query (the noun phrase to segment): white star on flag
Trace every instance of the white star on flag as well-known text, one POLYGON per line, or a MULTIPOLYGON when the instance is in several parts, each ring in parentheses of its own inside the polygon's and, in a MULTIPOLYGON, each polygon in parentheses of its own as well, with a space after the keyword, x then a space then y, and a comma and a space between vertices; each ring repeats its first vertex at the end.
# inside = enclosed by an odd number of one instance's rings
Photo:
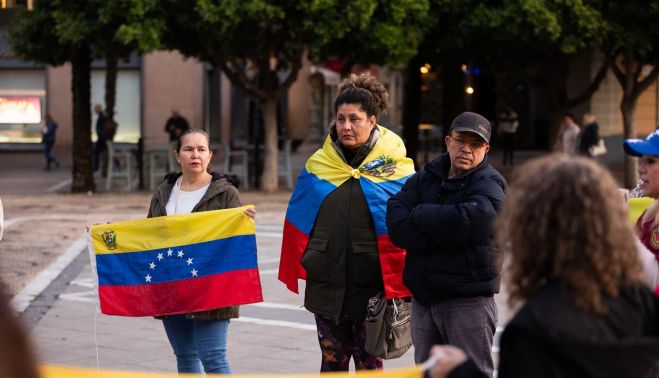
POLYGON ((156 266, 154 262, 150 262, 149 266, 151 270, 155 270, 155 268, 156 266))
POLYGON ((199 272, 195 269, 194 268, 191 272, 191 273, 193 277, 198 276, 197 272, 198 273, 199 272))
POLYGON ((167 256, 172 256, 172 255, 174 251, 170 248, 170 249, 167 250, 167 256))
POLYGON ((183 250, 179 250, 177 256, 178 258, 182 258, 184 255, 183 250))
POLYGON ((163 253, 158 253, 157 256, 157 258, 160 262, 163 258, 164 260, 163 253))
POLYGON ((145 281, 147 282, 151 282, 151 278, 152 278, 151 276, 147 274, 147 276, 145 276, 145 281))
POLYGON ((187 263, 187 265, 191 265, 193 262, 193 258, 188 258, 187 263))

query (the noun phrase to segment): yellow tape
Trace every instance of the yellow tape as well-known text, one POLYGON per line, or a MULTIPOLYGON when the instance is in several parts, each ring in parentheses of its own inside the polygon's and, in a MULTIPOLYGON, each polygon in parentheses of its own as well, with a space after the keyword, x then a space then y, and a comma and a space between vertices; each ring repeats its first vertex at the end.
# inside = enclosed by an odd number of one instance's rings
MULTIPOLYGON (((105 370, 101 370, 77 368, 49 365, 40 366, 40 374, 41 378, 173 378, 177 377, 184 378, 199 378, 198 374, 183 374, 159 372, 148 372, 105 370)), ((415 367, 394 369, 383 371, 360 371, 355 375, 361 378, 421 378, 423 373, 420 365, 415 367)), ((230 376, 241 378, 282 378, 286 377, 297 378, 314 378, 323 377, 330 378, 354 377, 355 373, 339 372, 326 373, 271 375, 232 375, 230 376)), ((215 376, 220 377, 220 375, 211 374, 206 376, 215 376)))

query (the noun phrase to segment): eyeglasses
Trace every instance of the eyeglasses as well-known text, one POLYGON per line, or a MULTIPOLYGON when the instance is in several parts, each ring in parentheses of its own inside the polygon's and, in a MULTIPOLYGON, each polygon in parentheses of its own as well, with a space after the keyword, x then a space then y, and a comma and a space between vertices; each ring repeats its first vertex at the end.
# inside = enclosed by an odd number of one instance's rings
POLYGON ((469 146, 471 150, 478 150, 482 148, 488 144, 485 141, 481 140, 477 140, 467 141, 462 138, 458 137, 450 137, 454 144, 455 143, 458 148, 462 148, 467 145, 469 146))

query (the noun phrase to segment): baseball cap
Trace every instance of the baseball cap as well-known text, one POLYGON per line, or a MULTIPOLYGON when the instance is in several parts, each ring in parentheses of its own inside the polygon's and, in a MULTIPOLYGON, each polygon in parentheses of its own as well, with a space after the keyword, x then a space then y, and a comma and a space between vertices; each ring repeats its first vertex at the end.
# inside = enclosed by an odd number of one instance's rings
POLYGON ((463 112, 454 119, 451 125, 450 129, 460 132, 471 132, 476 134, 485 140, 485 142, 489 144, 491 133, 491 124, 486 118, 476 113, 470 112, 463 112))
POLYGON ((659 125, 654 132, 647 136, 645 140, 639 139, 629 139, 624 142, 624 149, 626 153, 630 155, 639 157, 643 155, 659 156, 659 125))

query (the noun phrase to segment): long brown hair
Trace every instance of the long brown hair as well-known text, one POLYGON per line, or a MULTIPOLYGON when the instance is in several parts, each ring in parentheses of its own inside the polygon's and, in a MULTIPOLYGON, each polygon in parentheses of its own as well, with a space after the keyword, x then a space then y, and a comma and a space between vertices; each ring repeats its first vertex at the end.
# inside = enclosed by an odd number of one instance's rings
POLYGON ((530 297, 546 282, 558 282, 570 293, 579 308, 597 314, 603 314, 607 311, 602 300, 603 295, 614 297, 618 296, 620 288, 640 282, 641 267, 638 257, 632 228, 627 216, 627 210, 614 179, 608 171, 590 159, 555 154, 528 162, 519 168, 498 222, 498 241, 511 256, 504 275, 510 292, 509 302, 513 305, 530 297))

